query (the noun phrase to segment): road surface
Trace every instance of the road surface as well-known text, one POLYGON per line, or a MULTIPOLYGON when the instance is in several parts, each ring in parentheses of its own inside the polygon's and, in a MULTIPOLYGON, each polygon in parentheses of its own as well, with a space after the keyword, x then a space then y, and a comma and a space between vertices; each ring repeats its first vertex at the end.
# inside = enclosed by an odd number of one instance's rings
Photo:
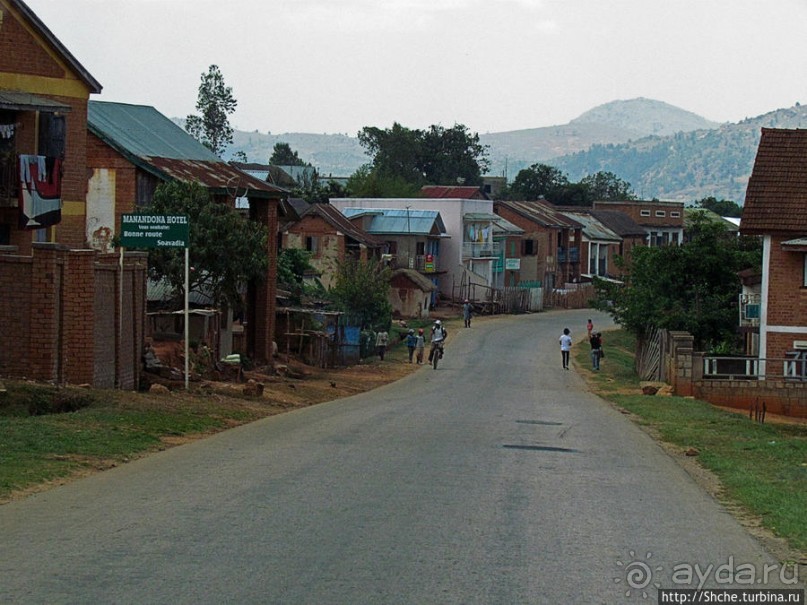
MULTIPOLYGON (((578 339, 592 311, 572 311, 478 321, 449 335, 445 358, 437 370, 427 367, 402 380, 368 393, 262 420, 0 507, 0 603, 196 604, 200 603, 353 604, 534 604, 656 602, 656 586, 684 589, 682 573, 700 571, 709 586, 723 586, 714 572, 718 566, 759 570, 776 564, 744 530, 639 428, 587 390, 575 370, 562 370, 557 337, 566 325, 578 339)), ((595 314, 595 326, 603 327, 608 319, 595 314)))

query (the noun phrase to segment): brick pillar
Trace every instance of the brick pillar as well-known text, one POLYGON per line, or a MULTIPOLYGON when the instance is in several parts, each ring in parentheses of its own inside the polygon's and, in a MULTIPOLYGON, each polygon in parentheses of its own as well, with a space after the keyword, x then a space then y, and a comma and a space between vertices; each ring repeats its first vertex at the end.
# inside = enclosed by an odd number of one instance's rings
POLYGON ((61 296, 64 247, 54 243, 34 243, 32 248, 31 304, 28 310, 30 314, 30 329, 27 343, 29 363, 29 377, 35 380, 57 382, 61 379, 60 352, 62 340, 60 315, 61 311, 60 300, 61 296))
POLYGON ((266 279, 259 282, 255 281, 249 287, 247 318, 247 351, 254 362, 260 365, 268 365, 272 363, 272 357, 275 323, 277 266, 278 199, 250 198, 250 219, 262 223, 268 229, 267 247, 266 251, 268 263, 266 279))
POLYGON ((94 376, 95 271, 94 266, 97 253, 93 250, 72 250, 65 253, 64 280, 62 302, 62 334, 63 382, 75 384, 92 384, 94 376))

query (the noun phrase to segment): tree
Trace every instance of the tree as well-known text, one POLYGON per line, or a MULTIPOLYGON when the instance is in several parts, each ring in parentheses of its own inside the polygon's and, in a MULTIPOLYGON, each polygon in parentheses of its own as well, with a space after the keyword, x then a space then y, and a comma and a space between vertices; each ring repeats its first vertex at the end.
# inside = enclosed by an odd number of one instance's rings
POLYGON ((420 196, 420 186, 412 183, 399 176, 386 176, 373 169, 372 165, 366 164, 358 169, 348 179, 346 187, 348 195, 355 197, 388 198, 399 197, 403 198, 420 196))
POLYGON ((696 346, 703 350, 719 344, 733 342, 736 333, 738 296, 741 290, 738 272, 742 269, 761 266, 761 251, 757 240, 727 235, 726 226, 695 215, 692 225, 690 241, 679 246, 649 247, 634 247, 626 281, 621 285, 595 279, 596 307, 611 314, 615 321, 638 337, 642 337, 650 327, 688 331, 694 336, 696 346))
POLYGON ((306 163, 301 159, 296 151, 292 150, 288 143, 279 142, 274 145, 272 154, 269 160, 269 164, 275 166, 310 166, 310 163, 306 163))
POLYGON ((367 327, 375 329, 388 328, 391 320, 392 308, 388 298, 391 274, 391 269, 380 262, 372 260, 364 261, 349 259, 338 264, 335 283, 329 292, 332 299, 339 309, 357 317, 362 327, 367 327))
POLYGON ((225 86, 223 77, 217 65, 211 65, 207 73, 202 74, 197 98, 196 109, 201 115, 189 115, 186 120, 186 131, 216 154, 220 155, 224 152, 226 145, 232 143, 233 130, 229 123, 228 115, 234 112, 238 102, 233 98, 231 87, 225 86))
POLYGON ((479 135, 470 133, 464 125, 455 124, 453 128, 447 129, 438 125, 432 125, 422 136, 420 168, 427 183, 437 185, 459 184, 474 185, 482 185, 482 174, 488 170, 487 148, 479 143, 479 135))
POLYGON ((470 133, 464 125, 457 124, 448 129, 435 124, 425 131, 407 129, 396 122, 390 129, 381 129, 374 127, 365 127, 358 134, 359 141, 373 159, 369 171, 384 182, 395 184, 396 189, 402 183, 406 183, 416 190, 426 184, 440 185, 464 183, 478 185, 482 182, 481 174, 488 169, 487 148, 479 143, 479 135, 470 133))
MULTIPOLYGON (((197 183, 172 182, 158 185, 152 203, 145 211, 150 214, 183 214, 189 216, 190 227, 189 231, 190 289, 208 294, 216 305, 226 304, 234 308, 241 307, 241 287, 253 279, 264 279, 267 268, 267 231, 263 225, 246 219, 225 204, 213 201, 205 188, 197 183)), ((149 272, 153 277, 167 279, 179 298, 184 295, 184 250, 171 248, 160 248, 149 251, 149 272)))
POLYGON ((596 201, 622 201, 635 199, 635 195, 630 183, 623 180, 611 172, 605 171, 600 171, 596 173, 585 177, 579 182, 587 189, 588 198, 591 202, 596 201))
POLYGON ((400 179, 418 186, 422 184, 424 176, 420 168, 422 152, 422 144, 423 132, 419 130, 411 130, 395 122, 391 129, 382 130, 376 127, 365 127, 358 134, 358 139, 361 144, 373 158, 371 165, 373 171, 383 178, 394 179, 400 179))
POLYGON ((564 173, 558 169, 545 164, 536 163, 527 168, 520 170, 509 189, 509 199, 532 201, 543 198, 553 203, 563 189, 569 185, 568 179, 564 173))
POLYGON ((735 202, 727 200, 718 200, 714 197, 708 197, 697 201, 695 205, 697 207, 709 210, 723 217, 729 217, 740 218, 742 215, 742 207, 735 202))

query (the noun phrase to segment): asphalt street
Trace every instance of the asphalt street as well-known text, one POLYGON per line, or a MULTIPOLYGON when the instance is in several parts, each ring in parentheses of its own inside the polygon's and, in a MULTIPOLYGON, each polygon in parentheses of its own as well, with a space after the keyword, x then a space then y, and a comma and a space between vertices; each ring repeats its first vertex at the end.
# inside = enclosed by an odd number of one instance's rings
MULTIPOLYGON (((330 604, 532 604, 657 602, 657 588, 694 588, 702 576, 706 586, 729 587, 727 569, 769 571, 765 586, 781 584, 777 563, 644 432, 605 402, 587 392, 577 372, 562 370, 557 336, 565 326, 579 339, 592 311, 568 311, 499 318, 449 333, 445 357, 436 371, 428 366, 396 383, 360 395, 269 418, 183 446, 0 507, 0 603, 186 604, 215 603, 330 604), (687 569, 696 583, 685 586, 687 569)), ((605 327, 608 318, 594 313, 595 326, 605 327)))

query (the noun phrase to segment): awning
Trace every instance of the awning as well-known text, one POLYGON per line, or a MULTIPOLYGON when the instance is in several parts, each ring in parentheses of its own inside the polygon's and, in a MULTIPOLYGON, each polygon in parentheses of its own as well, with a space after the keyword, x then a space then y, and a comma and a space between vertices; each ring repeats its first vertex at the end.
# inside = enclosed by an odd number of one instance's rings
POLYGON ((781 248, 786 251, 795 252, 807 252, 807 237, 802 237, 794 239, 789 240, 781 242, 781 248))
POLYGON ((4 91, 0 90, 0 109, 19 111, 41 111, 54 113, 58 112, 65 113, 70 112, 72 108, 66 104, 44 97, 25 92, 11 91, 4 91))

